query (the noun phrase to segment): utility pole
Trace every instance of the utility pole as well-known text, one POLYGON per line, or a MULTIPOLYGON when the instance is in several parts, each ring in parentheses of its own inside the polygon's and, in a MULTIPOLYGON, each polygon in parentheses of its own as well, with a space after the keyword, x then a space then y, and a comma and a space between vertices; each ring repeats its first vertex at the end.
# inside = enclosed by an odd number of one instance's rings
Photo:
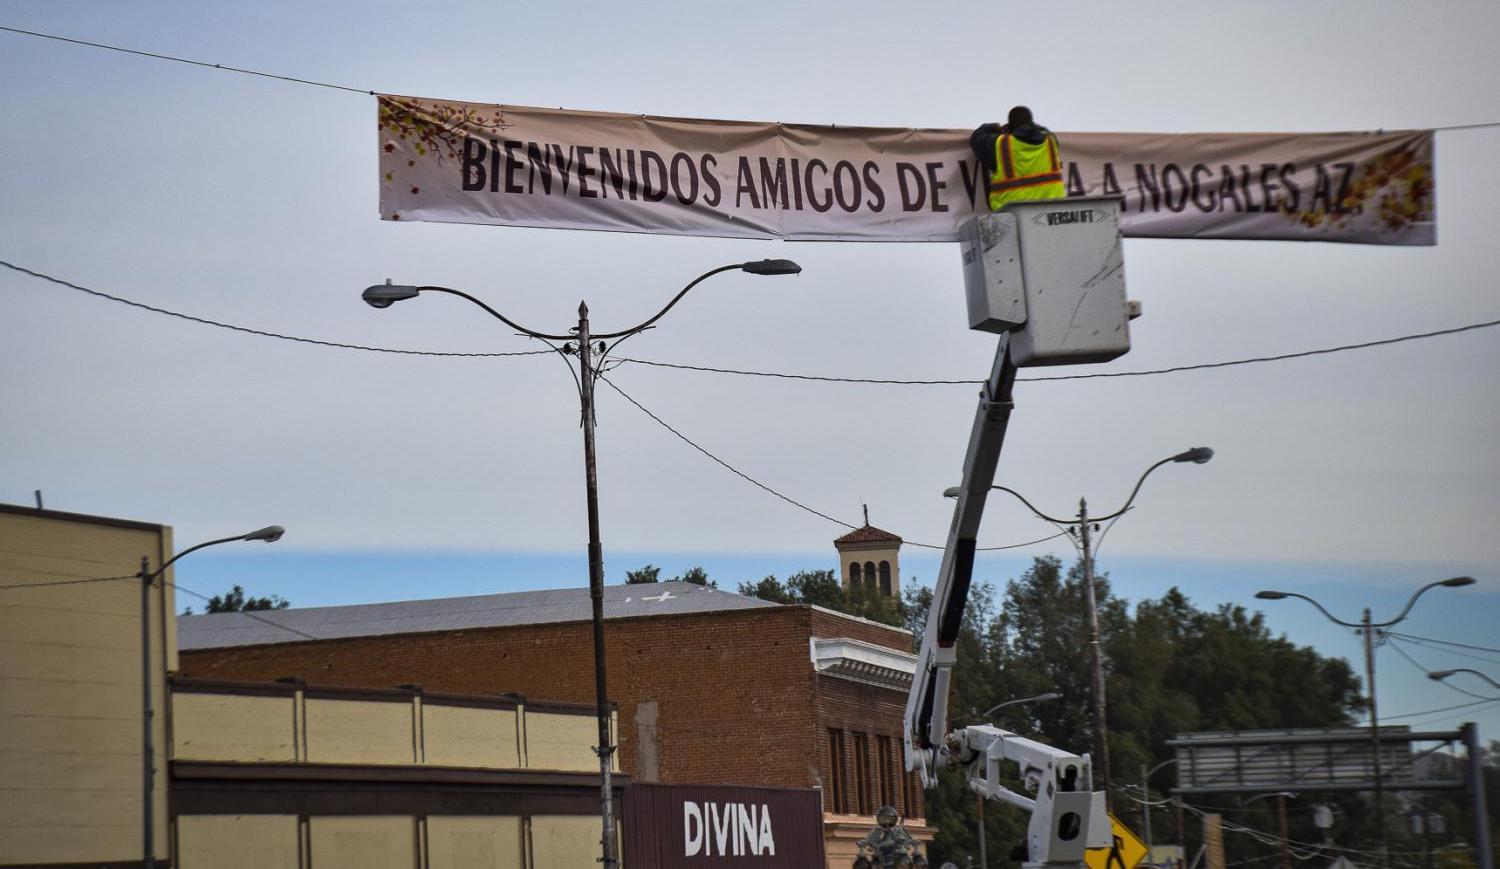
POLYGON ((1282 865, 1282 869, 1291 869, 1291 858, 1289 845, 1288 819, 1285 792, 1277 795, 1282 865))
POLYGON ((1148 779, 1149 773, 1145 761, 1140 764, 1141 769, 1142 813, 1143 828, 1147 850, 1147 861, 1151 866, 1156 864, 1152 853, 1153 845, 1150 811, 1151 805, 1151 798, 1148 779))
POLYGON ((154 577, 149 568, 149 559, 142 555, 140 573, 141 597, 140 621, 141 626, 142 710, 143 732, 143 829, 142 834, 143 866, 149 869, 154 865, 154 761, 153 728, 154 713, 152 696, 150 625, 150 595, 154 577))
POLYGON ((1096 766, 1101 772, 1103 790, 1105 795, 1106 811, 1112 804, 1111 771, 1108 749, 1108 732, 1106 718, 1105 686, 1102 659, 1101 639, 1097 606, 1091 543, 1091 526, 1085 497, 1079 500, 1078 524, 1088 608, 1093 677, 1093 700, 1095 723, 1095 750, 1097 755, 1096 766))
POLYGON ((580 368, 580 393, 584 445, 588 533, 589 582, 592 616, 598 734, 597 754, 600 762, 601 788, 602 861, 604 869, 614 869, 617 863, 612 794, 612 759, 614 751, 611 738, 610 713, 607 697, 606 663, 603 618, 603 589, 604 577, 598 503, 597 468, 595 446, 594 385, 595 376, 592 366, 587 303, 580 302, 577 333, 580 368))
POLYGON ((1362 631, 1363 635, 1370 704, 1370 728, 1371 736, 1374 807, 1378 839, 1378 855, 1382 869, 1388 866, 1387 832, 1384 812, 1381 755, 1381 745, 1379 740, 1374 655, 1374 633, 1370 608, 1366 607, 1363 612, 1362 631))
POLYGON ((1460 728, 1469 764, 1469 780, 1474 820, 1474 845, 1479 869, 1494 869, 1493 852, 1491 843, 1482 764, 1476 723, 1466 722, 1460 728))

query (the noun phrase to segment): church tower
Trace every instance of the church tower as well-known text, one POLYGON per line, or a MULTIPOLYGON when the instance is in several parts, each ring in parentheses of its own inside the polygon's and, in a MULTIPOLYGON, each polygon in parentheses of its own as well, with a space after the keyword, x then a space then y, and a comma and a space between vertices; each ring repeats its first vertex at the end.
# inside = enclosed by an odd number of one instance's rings
POLYGON ((864 526, 835 539, 834 544, 839 556, 842 586, 846 590, 861 586, 867 592, 878 592, 880 596, 900 599, 899 550, 903 542, 901 537, 870 525, 866 506, 864 526))

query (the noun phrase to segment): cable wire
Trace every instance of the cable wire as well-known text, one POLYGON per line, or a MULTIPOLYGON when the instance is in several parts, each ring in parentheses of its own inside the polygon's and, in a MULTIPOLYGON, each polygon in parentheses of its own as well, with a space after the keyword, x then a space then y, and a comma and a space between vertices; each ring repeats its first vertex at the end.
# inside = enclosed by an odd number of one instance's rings
MULTIPOLYGON (((277 623, 257 614, 257 611, 243 610, 237 610, 230 614, 238 614, 297 635, 310 640, 318 640, 323 639, 286 625, 277 623)), ((210 602, 211 598, 201 593, 184 587, 175 583, 165 583, 176 589, 206 602, 210 602)))
POLYGON ((1441 707, 1415 712, 1381 716, 1382 721, 1387 721, 1425 716, 1432 714, 1471 708, 1491 703, 1500 702, 1500 698, 1492 698, 1451 706, 1441 707))
MULTIPOLYGON (((406 350, 336 342, 282 334, 202 318, 157 307, 80 285, 0 259, 0 266, 100 298, 176 318, 253 335, 335 348, 418 356, 474 358, 516 357, 538 355, 553 351, 516 351, 483 353, 406 350)), ((1460 333, 1500 325, 1500 318, 1444 329, 1352 344, 1274 355, 1145 370, 1018 378, 1022 382, 1035 382, 1146 376, 1277 361, 1362 349, 1460 333)), ((840 377, 733 369, 660 362, 617 356, 616 362, 723 374, 827 382, 896 385, 978 385, 981 381, 955 380, 908 380, 840 377)))
MULTIPOLYGON (((1410 341, 1455 334, 1500 325, 1500 318, 1444 329, 1330 347, 1265 356, 1250 357, 1216 362, 1191 364, 1155 369, 1017 378, 1017 382, 1037 382, 1148 376, 1280 361, 1395 344, 1410 341)), ((843 377, 780 372, 773 372, 667 363, 620 356, 618 361, 651 366, 713 373, 826 382, 895 385, 977 385, 983 382, 978 380, 910 380, 843 377)))
MULTIPOLYGON (((1431 672, 1428 668, 1418 662, 1406 651, 1401 646, 1403 641, 1388 637, 1392 641, 1389 647, 1419 670, 1426 676, 1431 672)), ((1500 697, 1495 697, 1484 695, 1469 691, 1444 679, 1439 681, 1444 685, 1458 692, 1477 699, 1500 701, 1500 697)))
POLYGON ((1500 648, 1496 648, 1450 641, 1393 631, 1386 631, 1387 635, 1413 641, 1429 642, 1442 645, 1496 653, 1500 655, 1500 648))
POLYGON ((81 578, 75 579, 29 583, 23 583, 0 586, 0 591, 7 591, 19 589, 38 588, 74 585, 139 578, 139 573, 117 576, 81 578))
MULTIPOLYGON (((186 58, 162 53, 148 51, 13 27, 0 25, 0 31, 82 46, 95 48, 222 71, 254 76, 365 95, 377 95, 375 90, 331 83, 186 58)), ((1456 131, 1500 127, 1500 121, 1449 125, 1421 128, 1433 132, 1456 131)))
POLYGON ((396 349, 329 341, 266 331, 208 319, 169 310, 90 288, 20 266, 0 259, 0 265, 15 271, 96 297, 152 312, 201 324, 253 335, 334 348, 417 356, 443 357, 483 358, 533 356, 553 353, 551 350, 497 352, 482 353, 476 352, 448 352, 396 349))
POLYGON ((313 80, 202 61, 74 38, 0 25, 2 31, 56 41, 200 67, 349 92, 365 95, 375 95, 375 91, 313 80))
MULTIPOLYGON (((659 425, 712 461, 739 477, 777 498, 802 510, 851 530, 858 530, 856 526, 815 509, 792 498, 751 477, 718 457, 686 436, 625 392, 608 378, 600 374, 598 378, 631 404, 659 425)), ((975 551, 996 551, 1020 548, 1053 539, 1063 534, 1056 534, 1041 538, 1004 546, 980 547, 975 551)), ((942 550, 943 546, 906 540, 905 544, 915 547, 942 550)))
MULTIPOLYGON (((77 579, 8 585, 0 586, 0 592, 22 589, 51 587, 136 579, 140 579, 140 573, 115 576, 81 578, 77 579)), ((238 610, 236 613, 286 631, 293 633, 310 640, 316 640, 320 638, 283 624, 277 623, 261 616, 254 611, 238 610)), ((199 592, 184 587, 177 583, 164 581, 163 584, 174 588, 209 603, 212 598, 199 592)))

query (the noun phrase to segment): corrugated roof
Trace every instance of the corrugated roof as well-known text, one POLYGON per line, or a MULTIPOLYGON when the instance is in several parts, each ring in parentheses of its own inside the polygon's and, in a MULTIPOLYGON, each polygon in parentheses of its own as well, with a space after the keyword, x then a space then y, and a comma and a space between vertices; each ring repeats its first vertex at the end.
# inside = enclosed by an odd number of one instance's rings
POLYGON ((902 537, 867 524, 862 527, 848 533, 834 540, 835 545, 842 544, 886 542, 902 543, 902 537))
MULTIPOLYGON (((184 615, 177 619, 179 647, 182 651, 308 641, 308 637, 328 639, 582 621, 591 620, 591 602, 587 587, 358 605, 302 608, 260 612, 184 615)), ((606 619, 738 610, 779 606, 772 602, 684 582, 665 582, 656 584, 612 585, 604 587, 604 610, 606 619)))

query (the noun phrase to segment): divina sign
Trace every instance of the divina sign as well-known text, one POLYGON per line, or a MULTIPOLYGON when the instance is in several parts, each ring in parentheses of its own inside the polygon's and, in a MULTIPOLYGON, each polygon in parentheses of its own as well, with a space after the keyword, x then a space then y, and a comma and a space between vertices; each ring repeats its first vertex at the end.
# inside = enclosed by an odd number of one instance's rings
POLYGON ((626 866, 644 866, 653 869, 803 869, 825 865, 822 795, 818 790, 698 785, 668 785, 631 783, 623 793, 623 855, 626 866))
POLYGON ((701 804, 690 800, 683 800, 683 856, 776 856, 771 808, 767 804, 723 803, 708 801, 701 804))

